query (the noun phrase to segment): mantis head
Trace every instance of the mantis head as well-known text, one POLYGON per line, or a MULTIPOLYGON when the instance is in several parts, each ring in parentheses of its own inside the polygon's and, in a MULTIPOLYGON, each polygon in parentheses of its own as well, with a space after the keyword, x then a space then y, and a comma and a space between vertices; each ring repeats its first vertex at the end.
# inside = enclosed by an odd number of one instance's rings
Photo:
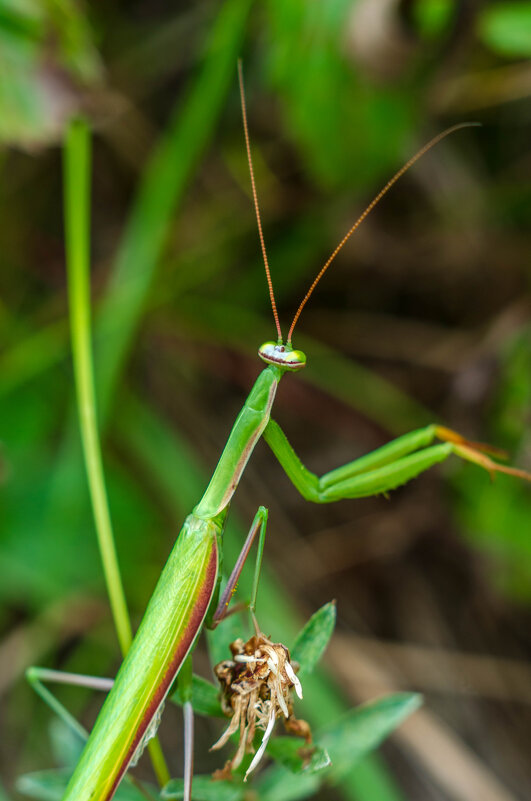
POLYGON ((414 165, 432 147, 452 133, 463 128, 472 127, 481 123, 467 122, 454 125, 433 138, 403 165, 369 204, 340 241, 314 279, 299 306, 292 321, 285 344, 283 344, 283 337, 279 320, 263 234, 251 155, 241 61, 238 61, 238 71, 244 133, 251 180, 251 186, 257 221, 259 235, 272 310, 278 336, 277 342, 272 341, 262 344, 258 352, 261 359, 282 369, 292 371, 300 370, 306 363, 306 356, 302 351, 294 350, 291 343, 293 332, 301 313, 316 287, 339 252, 368 215, 400 177, 414 165))
POLYGON ((272 341, 268 341, 260 346, 258 353, 261 359, 268 364, 273 364, 283 369, 294 372, 299 370, 305 366, 306 362, 306 355, 301 350, 294 350, 290 344, 284 344, 272 341))

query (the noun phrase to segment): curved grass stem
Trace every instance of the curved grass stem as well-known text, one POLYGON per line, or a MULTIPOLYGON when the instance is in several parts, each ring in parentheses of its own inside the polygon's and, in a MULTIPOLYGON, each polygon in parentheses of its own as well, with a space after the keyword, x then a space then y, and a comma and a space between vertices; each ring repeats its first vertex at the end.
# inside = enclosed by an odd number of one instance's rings
MULTIPOLYGON (((64 152, 64 194, 66 254, 73 361, 82 444, 98 541, 112 614, 122 654, 126 654, 132 642, 132 631, 116 551, 107 496, 98 431, 91 340, 90 259, 89 237, 90 203, 90 173, 91 153, 89 128, 84 121, 77 119, 69 123, 64 152)), ((154 770, 161 785, 169 781, 169 774, 159 742, 155 739, 149 743, 149 751, 154 770)))

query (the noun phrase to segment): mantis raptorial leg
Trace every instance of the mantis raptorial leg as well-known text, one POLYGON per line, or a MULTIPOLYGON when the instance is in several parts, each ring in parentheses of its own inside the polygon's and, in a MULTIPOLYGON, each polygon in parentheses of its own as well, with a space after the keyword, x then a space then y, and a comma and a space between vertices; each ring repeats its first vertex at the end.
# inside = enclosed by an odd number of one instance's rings
POLYGON ((501 472, 520 478, 529 479, 529 474, 524 471, 495 462, 488 456, 489 452, 500 454, 498 450, 481 443, 469 442, 458 433, 444 427, 433 424, 400 437, 362 457, 319 477, 308 470, 299 459, 279 425, 271 419, 266 428, 263 436, 295 487, 306 500, 318 503, 327 503, 339 500, 366 497, 388 492, 400 486, 436 464, 445 460, 453 454, 482 467, 492 475, 501 472), (437 439, 443 440, 439 445, 430 444, 437 439))
MULTIPOLYGON (((263 435, 294 486, 308 501, 324 503, 388 492, 454 454, 493 473, 502 472, 531 481, 527 472, 499 464, 487 455, 489 449, 436 424, 400 437, 382 448, 319 477, 310 472, 298 458, 278 424, 270 419, 278 383, 286 373, 295 373, 306 366, 306 354, 293 348, 292 339, 296 323, 316 286, 350 236, 404 172, 441 139, 470 123, 454 126, 431 140, 392 177, 344 236, 313 281, 294 316, 285 340, 282 334, 263 237, 253 171, 240 66, 240 86, 245 137, 255 209, 277 338, 260 346, 258 355, 267 366, 260 373, 236 420, 206 491, 185 521, 155 589, 137 633, 112 686, 64 795, 64 801, 110 801, 147 736, 156 728, 164 701, 177 675, 183 676, 202 626, 211 620, 215 625, 224 612, 242 566, 238 563, 219 610, 212 612, 219 586, 219 565, 223 534, 229 505, 255 445, 263 435)), ((260 531, 259 559, 250 607, 254 608, 267 513, 261 506, 250 529, 253 537, 260 531)), ((191 750, 186 751, 186 798, 191 797, 191 750)), ((271 715, 258 756, 262 753, 276 720, 271 715)), ((190 743, 191 707, 186 704, 185 715, 190 743)), ((297 690, 297 680, 290 665, 292 677, 291 684, 297 690)), ((238 653, 240 660, 255 659, 238 653)))

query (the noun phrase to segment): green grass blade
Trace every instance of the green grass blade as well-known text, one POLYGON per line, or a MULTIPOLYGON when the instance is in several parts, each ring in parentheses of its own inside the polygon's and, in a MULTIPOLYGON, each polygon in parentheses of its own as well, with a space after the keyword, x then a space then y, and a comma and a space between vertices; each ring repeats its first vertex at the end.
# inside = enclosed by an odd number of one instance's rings
POLYGON ((336 605, 334 600, 326 604, 314 613, 298 634, 290 650, 292 659, 300 664, 299 676, 302 676, 313 671, 327 647, 334 630, 336 619, 336 605))
MULTIPOLYGON (((91 315, 89 253, 90 188, 90 134, 86 123, 75 119, 70 125, 67 134, 64 155, 65 233, 72 345, 78 409, 83 449, 101 559, 114 622, 122 654, 126 654, 132 641, 132 631, 116 551, 106 490, 98 431, 91 345, 91 315)), ((152 763, 161 785, 168 781, 169 775, 159 743, 155 738, 149 744, 152 763)))
POLYGON ((98 433, 91 342, 91 314, 89 256, 90 185, 90 134, 86 123, 75 119, 70 125, 67 133, 64 156, 65 232, 72 346, 79 418, 83 448, 100 552, 114 621, 122 653, 126 653, 132 640, 132 633, 116 553, 106 492, 98 433))

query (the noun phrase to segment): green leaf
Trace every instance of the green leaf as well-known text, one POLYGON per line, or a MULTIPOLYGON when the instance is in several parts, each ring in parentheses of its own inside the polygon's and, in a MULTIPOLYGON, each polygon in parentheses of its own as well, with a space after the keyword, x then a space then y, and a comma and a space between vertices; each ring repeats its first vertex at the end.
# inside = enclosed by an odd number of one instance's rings
POLYGON ((485 9, 479 18, 478 27, 478 34, 483 43, 502 56, 519 58, 531 55, 531 2, 503 2, 491 6, 485 9))
POLYGON ((409 693, 397 693, 360 706, 350 712, 333 725, 320 733, 316 738, 320 745, 328 750, 332 760, 334 780, 338 779, 366 754, 374 749, 412 713, 420 706, 422 698, 419 694, 409 693))
MULTIPOLYGON (((191 700, 194 711, 201 715, 213 717, 224 717, 220 704, 219 697, 219 688, 200 676, 194 674, 192 677, 191 688, 191 700)), ((178 684, 177 688, 170 698, 173 703, 182 706, 187 699, 183 697, 182 689, 178 684)))
POLYGON ((400 693, 385 697, 352 710, 333 725, 317 733, 316 740, 320 754, 330 754, 331 764, 326 773, 310 772, 306 770, 294 773, 289 770, 295 763, 293 753, 302 741, 297 738, 277 738, 268 745, 268 754, 284 764, 277 764, 262 775, 258 782, 260 801, 295 801, 309 796, 317 791, 323 779, 339 781, 370 751, 377 747, 406 717, 418 708, 421 702, 421 696, 417 694, 400 693), (296 745, 288 745, 288 741, 296 742, 296 745), (280 745, 275 745, 280 739, 280 745))
MULTIPOLYGON (((15 786, 18 792, 41 801, 61 801, 65 792, 71 774, 71 770, 48 770, 36 772, 19 777, 15 786)), ((145 801, 146 796, 142 792, 127 781, 123 781, 114 797, 115 801, 145 801)), ((150 786, 146 788, 153 797, 157 797, 157 790, 150 786)))
POLYGON ((320 779, 318 775, 305 773, 301 774, 294 774, 282 766, 278 765, 271 770, 268 770, 260 779, 258 783, 260 801, 297 801, 312 796, 318 791, 320 783, 320 779))
POLYGON ((324 605, 311 617, 297 636, 294 644, 290 651, 293 660, 300 664, 300 675, 311 672, 321 657, 327 646, 334 629, 336 618, 336 609, 335 600, 324 605))
POLYGON ((271 757, 294 773, 316 773, 330 766, 331 760, 327 751, 323 748, 317 745, 312 746, 307 744, 303 738, 295 737, 275 737, 268 745, 267 752, 271 757))
MULTIPOLYGON (((245 790, 243 785, 227 781, 215 781, 209 776, 195 776, 193 780, 192 793, 192 801, 238 801, 244 797, 245 790)), ((183 799, 184 795, 184 783, 182 779, 173 779, 161 790, 161 798, 166 799, 183 799)))

